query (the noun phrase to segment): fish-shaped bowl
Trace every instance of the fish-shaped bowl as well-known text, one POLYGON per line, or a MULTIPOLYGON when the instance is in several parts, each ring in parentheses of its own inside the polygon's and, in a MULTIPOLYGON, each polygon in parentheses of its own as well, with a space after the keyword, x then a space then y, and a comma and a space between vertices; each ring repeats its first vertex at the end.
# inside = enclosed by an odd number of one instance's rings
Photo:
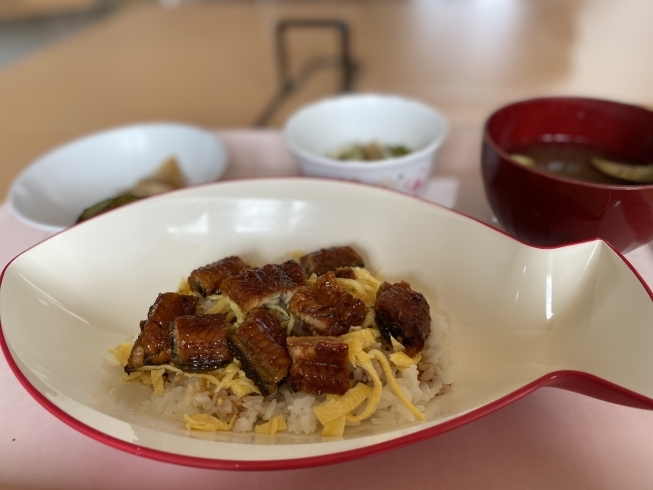
POLYGON ((19 381, 39 403, 70 426, 106 444, 139 455, 174 463, 211 468, 252 470, 297 468, 346 461, 423 440, 476 420, 547 384, 632 406, 653 409, 653 303, 650 291, 623 256, 599 239, 558 248, 534 248, 463 215, 407 195, 366 185, 315 179, 297 178, 232 181, 185 189, 126 206, 61 232, 15 258, 4 270, 0 285, 1 344, 6 358, 19 381), (288 259, 290 252, 348 244, 362 253, 368 267, 392 281, 405 280, 427 297, 432 309, 449 323, 448 344, 454 356, 448 372, 455 388, 433 399, 426 407, 426 420, 388 428, 365 423, 336 438, 279 432, 275 436, 226 432, 205 433, 186 430, 182 422, 168 420, 147 411, 141 404, 149 387, 122 381, 121 370, 107 350, 133 338, 150 304, 159 292, 176 290, 181 278, 197 267, 229 255, 241 255, 258 264, 288 259))

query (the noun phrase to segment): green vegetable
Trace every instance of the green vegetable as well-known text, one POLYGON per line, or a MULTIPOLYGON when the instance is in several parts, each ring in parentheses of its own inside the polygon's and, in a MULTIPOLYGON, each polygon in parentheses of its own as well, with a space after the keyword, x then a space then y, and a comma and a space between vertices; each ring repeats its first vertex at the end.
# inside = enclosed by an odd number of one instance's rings
POLYGON ((77 223, 79 223, 108 211, 141 199, 141 198, 130 194, 126 194, 116 197, 106 199, 85 209, 81 214, 77 220, 77 223))
POLYGON ((393 157, 400 157, 408 154, 410 151, 404 146, 398 145, 400 146, 392 146, 388 147, 389 150, 393 157))
POLYGON ((373 142, 366 144, 354 144, 339 151, 333 152, 333 158, 344 161, 373 161, 391 158, 396 158, 404 156, 411 152, 405 145, 386 146, 373 142))

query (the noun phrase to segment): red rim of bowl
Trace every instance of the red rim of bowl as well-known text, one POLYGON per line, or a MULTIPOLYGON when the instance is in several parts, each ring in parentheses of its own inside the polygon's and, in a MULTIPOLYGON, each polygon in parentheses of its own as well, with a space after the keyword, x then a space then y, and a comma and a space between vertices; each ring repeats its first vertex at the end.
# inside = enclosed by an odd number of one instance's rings
MULTIPOLYGON (((632 406, 653 410, 653 399, 649 398, 593 375, 579 371, 562 370, 549 373, 503 397, 477 409, 438 425, 384 442, 363 447, 356 449, 310 457, 276 460, 225 460, 182 455, 145 447, 110 436, 79 421, 54 404, 32 385, 20 369, 10 352, 0 320, 0 347, 12 372, 28 393, 44 408, 63 422, 82 433, 104 444, 129 453, 172 464, 210 469, 250 471, 259 471, 299 469, 334 464, 377 454, 429 439, 467 424, 492 413, 518 400, 544 386, 560 384, 563 389, 566 381, 580 381, 583 385, 596 386, 613 393, 622 400, 626 399, 632 402, 632 406)), ((598 240, 585 240, 559 247, 546 247, 527 244, 481 221, 454 210, 444 208, 449 211, 469 219, 528 247, 540 249, 555 249, 596 241, 598 240)), ((239 179, 195 186, 201 187, 247 181, 284 180, 323 180, 303 177, 270 177, 255 179, 239 179)), ((617 250, 608 243, 604 241, 631 270, 643 286, 653 302, 653 292, 629 261, 617 250)), ((7 270, 16 259, 33 248, 66 230, 64 230, 41 241, 16 256, 5 266, 0 275, 0 289, 7 270)), ((385 192, 392 192, 439 207, 444 207, 421 198, 385 188, 385 192)), ((378 188, 371 185, 355 182, 344 182, 345 184, 378 188)), ((126 206, 138 205, 137 201, 126 206)), ((84 222, 72 226, 84 226, 84 222)))
POLYGON ((568 96, 562 96, 558 97, 543 97, 526 99, 505 105, 492 112, 487 118, 483 128, 483 138, 484 142, 493 148, 505 161, 522 170, 542 178, 562 183, 576 185, 601 190, 637 190, 653 188, 653 183, 647 184, 611 184, 597 183, 567 178, 552 173, 548 173, 528 167, 514 160, 507 151, 497 143, 491 135, 489 127, 492 121, 497 115, 505 110, 518 106, 534 103, 550 101, 571 102, 591 102, 615 105, 643 111, 650 113, 653 112, 643 107, 625 103, 604 99, 568 96))

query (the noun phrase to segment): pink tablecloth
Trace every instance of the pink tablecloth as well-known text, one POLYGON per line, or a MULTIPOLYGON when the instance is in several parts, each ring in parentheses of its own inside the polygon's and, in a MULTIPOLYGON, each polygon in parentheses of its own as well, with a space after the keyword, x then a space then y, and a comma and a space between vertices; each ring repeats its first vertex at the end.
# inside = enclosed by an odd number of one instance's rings
MULTIPOLYGON (((430 440, 384 454, 333 466, 301 470, 261 473, 206 470, 171 465, 137 457, 106 446, 75 431, 51 415, 30 397, 14 378, 4 359, 0 355, 0 489, 94 489, 134 487, 139 490, 193 487, 273 490, 308 487, 315 490, 347 488, 386 489, 412 488, 483 489, 653 489, 653 412, 623 407, 555 389, 542 389, 514 404, 480 420, 430 440)), ((436 172, 423 197, 491 223, 493 218, 485 200, 479 171, 480 133, 476 131, 454 131, 442 151, 436 172)), ((278 133, 271 131, 228 131, 219 133, 231 152, 231 164, 224 178, 295 175, 295 169, 278 133)), ((0 268, 21 251, 49 235, 22 225, 11 216, 6 205, 0 205, 0 268)), ((645 246, 627 256, 649 284, 653 284, 653 247, 645 246)))

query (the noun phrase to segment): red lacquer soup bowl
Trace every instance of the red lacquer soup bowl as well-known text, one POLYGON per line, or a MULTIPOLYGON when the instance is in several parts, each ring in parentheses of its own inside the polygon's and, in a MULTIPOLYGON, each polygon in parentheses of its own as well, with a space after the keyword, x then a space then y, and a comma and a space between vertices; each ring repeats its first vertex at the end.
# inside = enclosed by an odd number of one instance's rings
POLYGON ((522 101, 503 107, 492 114, 485 124, 482 151, 482 170, 486 194, 493 210, 502 226, 511 234, 528 243, 543 246, 561 245, 596 238, 604 239, 624 253, 653 240, 653 184, 595 183, 572 179, 526 166, 510 156, 518 148, 548 142, 563 142, 595 148, 606 154, 620 155, 621 161, 638 165, 653 164, 653 112, 639 107, 610 101, 575 97, 554 97, 522 101))

